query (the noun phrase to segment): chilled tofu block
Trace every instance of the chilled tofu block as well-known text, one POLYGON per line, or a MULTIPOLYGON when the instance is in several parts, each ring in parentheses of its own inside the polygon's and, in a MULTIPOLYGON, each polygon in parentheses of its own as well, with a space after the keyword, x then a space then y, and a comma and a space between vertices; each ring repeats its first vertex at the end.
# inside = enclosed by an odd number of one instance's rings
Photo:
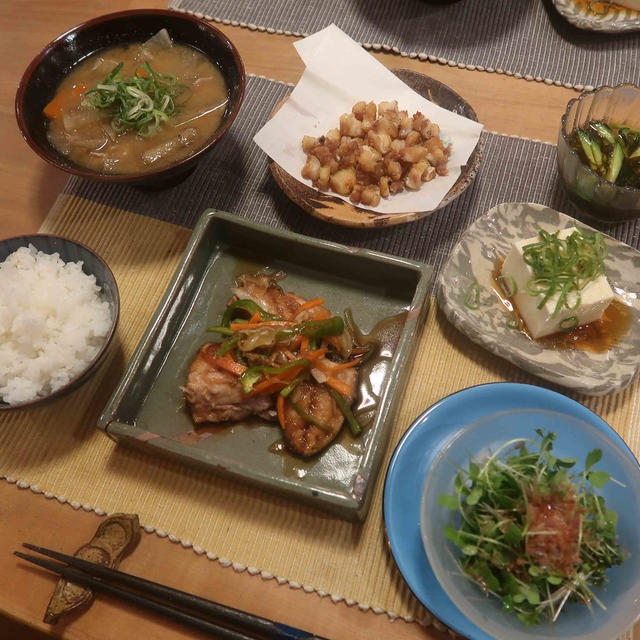
MULTIPOLYGON (((577 317, 577 326, 587 324, 600 318, 613 299, 614 295, 605 275, 601 275, 587 284, 580 293, 580 304, 574 310, 564 307, 554 314, 560 293, 553 294, 540 309, 538 307, 544 295, 531 295, 527 290, 527 283, 535 277, 533 269, 523 260, 523 247, 538 242, 537 236, 513 243, 509 254, 503 263, 502 274, 506 282, 515 283, 516 292, 511 299, 516 306, 518 312, 524 321, 531 336, 535 339, 565 330, 568 322, 572 327, 576 325, 572 318, 577 317)), ((578 230, 574 227, 559 232, 558 238, 563 239, 578 230)), ((572 293, 569 298, 570 307, 575 305, 577 293, 572 293)))

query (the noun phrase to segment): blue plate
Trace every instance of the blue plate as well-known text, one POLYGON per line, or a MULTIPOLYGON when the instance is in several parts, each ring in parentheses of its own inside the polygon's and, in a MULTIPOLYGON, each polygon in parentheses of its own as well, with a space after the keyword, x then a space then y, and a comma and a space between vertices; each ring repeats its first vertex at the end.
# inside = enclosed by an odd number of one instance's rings
POLYGON ((580 419, 594 426, 635 460, 633 455, 619 435, 601 418, 579 403, 558 393, 536 386, 512 383, 494 383, 468 388, 443 398, 420 415, 409 428, 397 446, 390 463, 385 481, 383 510, 386 532, 392 553, 399 570, 413 593, 426 608, 452 629, 471 640, 493 640, 493 638, 467 619, 448 597, 435 577, 424 550, 420 530, 420 505, 425 477, 435 457, 447 441, 462 427, 497 412, 515 409, 544 409, 580 419))

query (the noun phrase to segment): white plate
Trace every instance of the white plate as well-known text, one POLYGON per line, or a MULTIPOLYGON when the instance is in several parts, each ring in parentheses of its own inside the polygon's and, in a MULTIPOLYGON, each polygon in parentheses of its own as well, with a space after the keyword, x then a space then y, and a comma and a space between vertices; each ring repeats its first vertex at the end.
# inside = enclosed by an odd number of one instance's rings
POLYGON ((598 15, 577 4, 575 0, 552 0, 558 12, 568 21, 578 28, 588 30, 612 33, 640 30, 640 12, 618 6, 608 8, 602 15, 598 15))
POLYGON ((530 203, 504 203, 494 208, 471 225, 453 250, 438 279, 437 288, 438 303, 451 323, 475 342, 525 370, 551 382, 588 395, 606 395, 623 389, 631 383, 640 368, 640 253, 627 245, 605 235, 608 251, 606 262, 606 275, 618 299, 630 308, 632 315, 631 326, 618 345, 601 354, 577 350, 557 350, 532 340, 522 332, 507 327, 509 315, 492 288, 492 275, 496 261, 505 257, 514 241, 536 236, 540 227, 551 232, 576 225, 592 232, 596 231, 566 215, 544 206, 530 203), (481 286, 479 308, 474 310, 464 304, 465 297, 475 280, 481 286))

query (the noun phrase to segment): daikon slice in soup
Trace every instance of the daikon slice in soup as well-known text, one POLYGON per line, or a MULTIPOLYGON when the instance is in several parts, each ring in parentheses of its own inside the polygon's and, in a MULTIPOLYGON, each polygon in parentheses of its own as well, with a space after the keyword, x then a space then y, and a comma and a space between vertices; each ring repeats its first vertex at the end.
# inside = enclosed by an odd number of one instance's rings
POLYGON ((104 174, 136 174, 150 172, 173 164, 191 155, 206 145, 221 124, 228 104, 228 90, 219 68, 206 56, 196 49, 173 42, 165 29, 146 42, 117 46, 96 52, 75 66, 59 87, 53 99, 43 110, 48 122, 47 137, 57 151, 79 166, 104 174))

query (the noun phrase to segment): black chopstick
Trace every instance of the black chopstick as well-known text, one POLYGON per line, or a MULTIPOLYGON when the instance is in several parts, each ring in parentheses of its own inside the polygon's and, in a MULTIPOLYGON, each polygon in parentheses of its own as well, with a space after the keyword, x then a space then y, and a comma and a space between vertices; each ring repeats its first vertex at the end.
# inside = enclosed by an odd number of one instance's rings
POLYGON ((41 547, 25 543, 26 548, 67 563, 61 564, 19 552, 13 552, 19 557, 55 572, 72 581, 147 608, 209 633, 214 633, 223 640, 325 640, 311 633, 239 610, 154 582, 81 559, 41 547))

